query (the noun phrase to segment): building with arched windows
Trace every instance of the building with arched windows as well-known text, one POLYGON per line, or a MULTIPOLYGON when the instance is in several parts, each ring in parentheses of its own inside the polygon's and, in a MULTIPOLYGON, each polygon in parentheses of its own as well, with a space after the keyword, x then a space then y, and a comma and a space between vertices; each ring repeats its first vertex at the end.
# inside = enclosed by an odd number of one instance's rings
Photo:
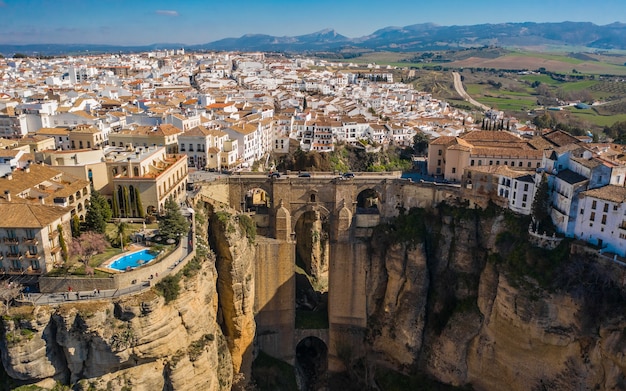
POLYGON ((183 200, 186 194, 186 187, 188 179, 187 157, 183 155, 166 153, 166 147, 138 147, 133 149, 115 148, 109 148, 106 153, 105 160, 109 184, 101 192, 110 199, 114 217, 135 218, 142 218, 149 214, 161 213, 164 209, 165 201, 171 196, 178 202, 183 200))

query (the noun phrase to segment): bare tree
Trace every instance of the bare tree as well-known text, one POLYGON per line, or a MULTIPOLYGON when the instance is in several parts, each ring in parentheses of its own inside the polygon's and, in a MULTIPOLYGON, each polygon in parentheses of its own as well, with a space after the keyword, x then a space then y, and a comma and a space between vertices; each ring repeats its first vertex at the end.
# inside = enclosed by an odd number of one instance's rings
POLYGON ((0 299, 4 303, 3 314, 8 313, 11 303, 20 296, 22 289, 22 285, 12 282, 10 283, 6 283, 6 286, 0 288, 0 299))
POLYGON ((107 242, 104 235, 91 231, 83 233, 78 237, 73 239, 70 245, 70 254, 73 256, 78 256, 81 261, 85 264, 86 272, 89 267, 89 260, 95 255, 104 251, 107 245, 107 242))

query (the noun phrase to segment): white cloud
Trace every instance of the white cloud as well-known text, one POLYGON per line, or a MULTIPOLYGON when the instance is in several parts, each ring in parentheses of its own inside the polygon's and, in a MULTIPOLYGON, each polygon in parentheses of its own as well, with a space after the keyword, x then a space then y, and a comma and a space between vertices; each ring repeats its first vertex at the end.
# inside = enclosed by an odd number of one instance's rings
MULTIPOLYGON (((175 17, 180 15, 179 14, 177 11, 173 10, 156 10, 155 12, 160 15, 171 16, 175 17)), ((0 0, 1 3, 2 0, 0 0)))

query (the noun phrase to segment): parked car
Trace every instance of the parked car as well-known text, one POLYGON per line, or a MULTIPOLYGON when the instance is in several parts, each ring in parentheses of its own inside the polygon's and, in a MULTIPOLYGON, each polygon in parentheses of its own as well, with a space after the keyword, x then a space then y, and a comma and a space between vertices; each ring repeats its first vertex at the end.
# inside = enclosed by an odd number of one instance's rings
POLYGON ((342 174, 342 177, 346 179, 350 179, 355 177, 354 173, 350 172, 347 172, 342 174))
POLYGON ((268 174, 268 177, 275 179, 280 178, 281 174, 278 172, 272 172, 268 174))
POLYGON ((310 178, 311 176, 311 174, 307 172, 303 172, 298 174, 298 177, 306 178, 310 178))

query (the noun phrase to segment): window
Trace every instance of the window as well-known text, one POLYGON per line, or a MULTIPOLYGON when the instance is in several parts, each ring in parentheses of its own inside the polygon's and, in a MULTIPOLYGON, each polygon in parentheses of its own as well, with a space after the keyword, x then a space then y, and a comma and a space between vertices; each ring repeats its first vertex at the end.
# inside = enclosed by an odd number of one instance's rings
POLYGON ((527 165, 528 168, 531 168, 531 162, 528 162, 527 165))
POLYGON ((518 167, 522 167, 523 166, 523 162, 520 161, 518 164, 518 167))
POLYGON ((500 161, 498 159, 496 162, 496 165, 500 165, 500 161))
POLYGON ((618 209, 618 205, 616 204, 614 205, 613 206, 613 211, 617 211, 618 209))
POLYGON ((595 210, 597 205, 597 201, 595 199, 592 203, 591 209, 595 210))
POLYGON ((606 224, 607 219, 607 215, 602 215, 602 219, 601 223, 604 224, 606 224))
POLYGON ((184 152, 185 150, 185 145, 186 144, 182 143, 180 149, 181 152, 184 152))
POLYGON ((591 212, 590 219, 590 221, 595 221, 595 212, 591 212))
POLYGON ((527 194, 524 194, 523 197, 522 201, 525 202, 527 201, 527 194))
POLYGON ((437 161, 437 165, 440 166, 441 166, 441 159, 438 159, 437 161))
POLYGON ((493 161, 491 159, 489 162, 489 165, 493 165, 493 161))
POLYGON ((454 167, 453 166, 452 171, 453 174, 456 173, 456 168, 454 167))
POLYGON ((473 166, 475 165, 475 161, 473 159, 470 161, 470 165, 473 166))
POLYGON ((528 191, 529 185, 528 184, 524 184, 524 191, 528 191))
POLYGON ((605 213, 608 212, 609 207, 608 203, 605 203, 604 206, 603 210, 605 213))

